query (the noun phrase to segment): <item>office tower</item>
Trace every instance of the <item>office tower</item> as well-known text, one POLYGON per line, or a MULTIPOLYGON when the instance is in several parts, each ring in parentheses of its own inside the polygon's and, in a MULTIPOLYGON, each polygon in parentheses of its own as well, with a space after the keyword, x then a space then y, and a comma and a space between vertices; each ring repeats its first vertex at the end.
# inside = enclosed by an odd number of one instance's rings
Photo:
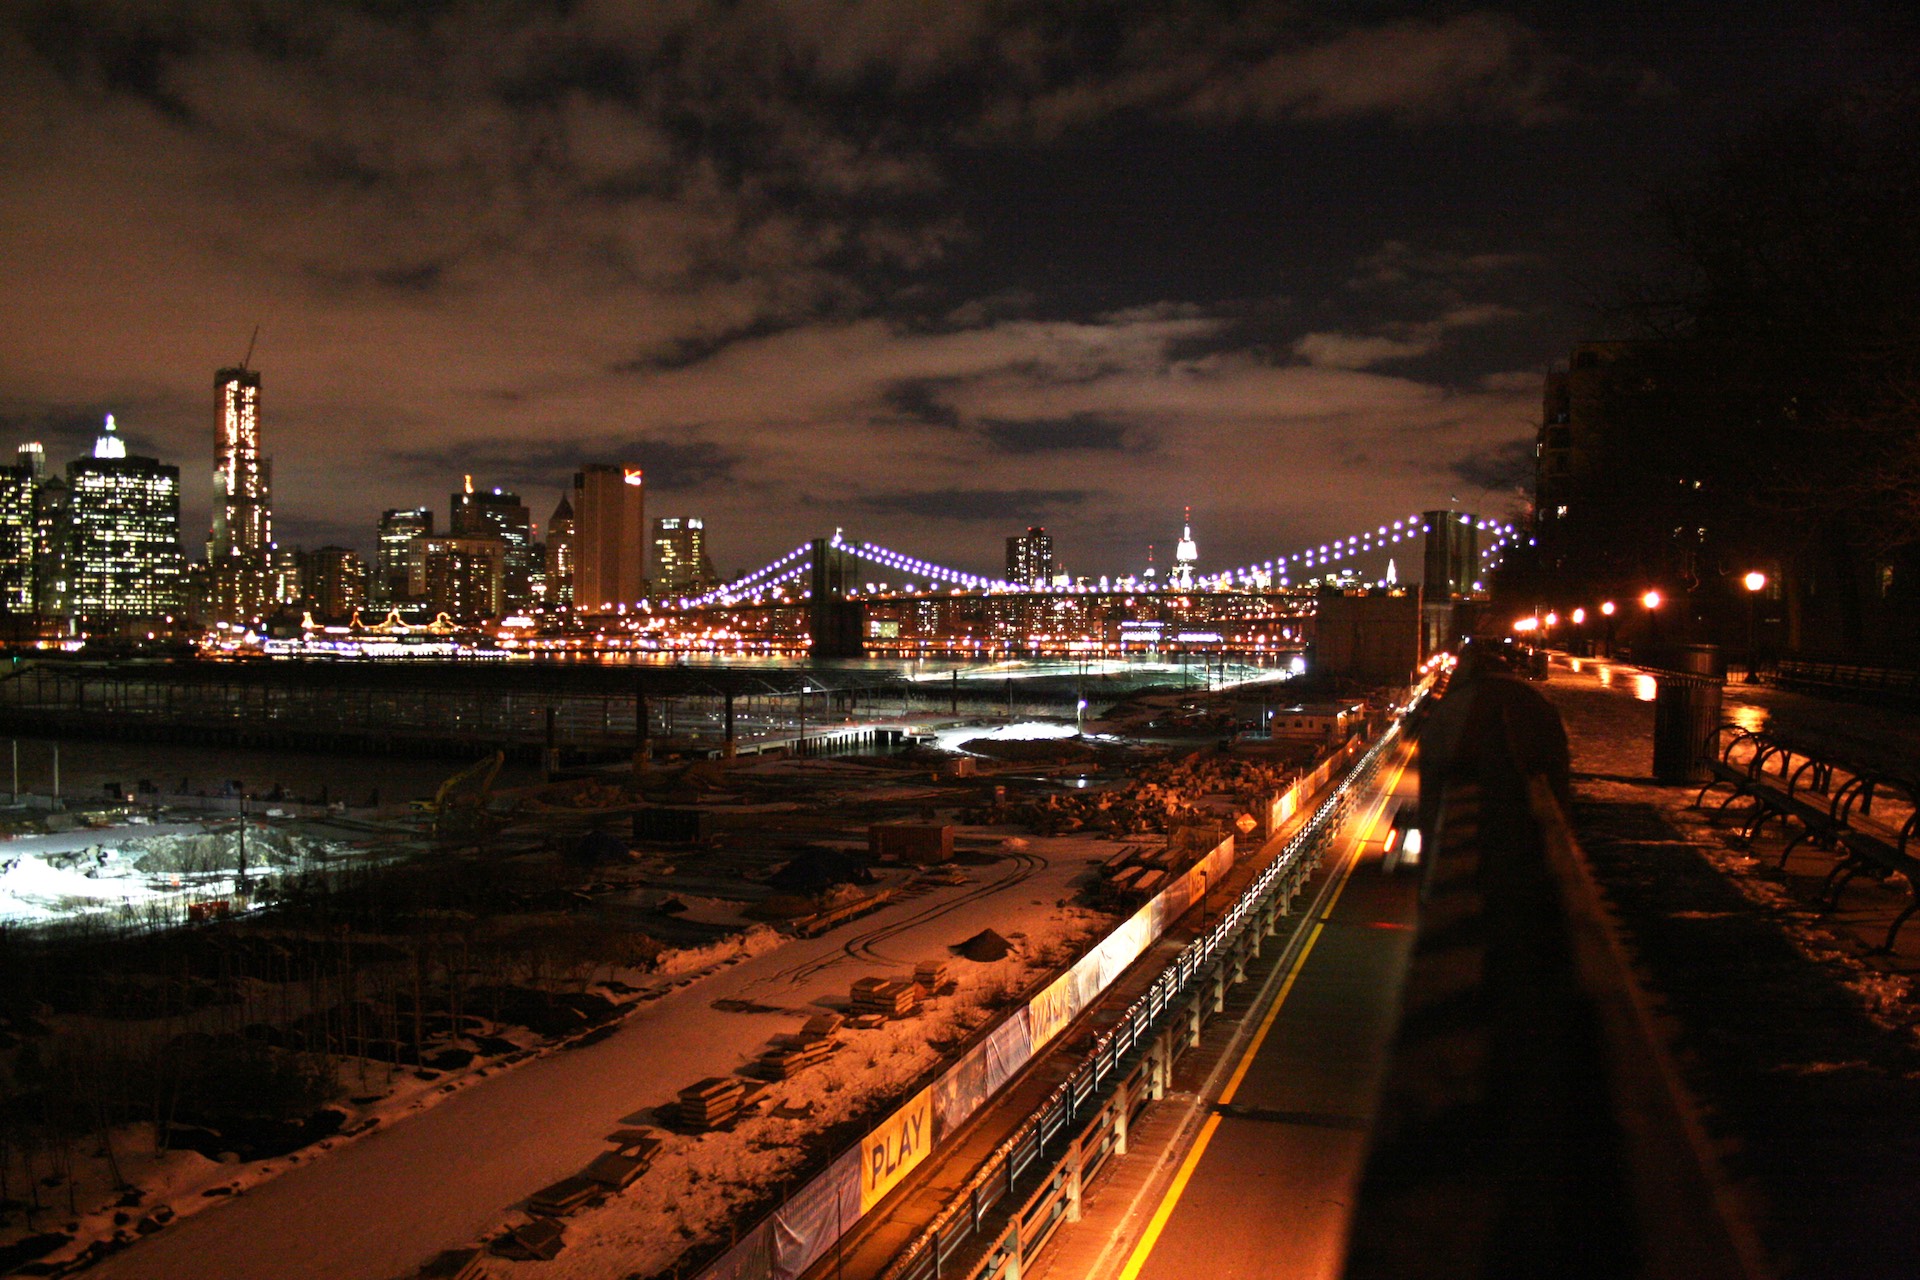
POLYGON ((1052 540, 1043 527, 1028 527, 1025 534, 1006 538, 1006 577, 1009 582, 1019 585, 1037 587, 1048 585, 1054 576, 1053 546, 1052 540))
POLYGON ((67 586, 66 571, 66 536, 70 493, 66 482, 58 476, 44 478, 35 488, 33 500, 34 533, 33 604, 35 612, 44 617, 63 616, 67 586))
POLYGON ((466 476, 462 490, 452 494, 449 533, 455 538, 494 538, 502 542, 505 550, 503 610, 510 612, 522 610, 530 604, 531 553, 532 545, 530 512, 515 494, 498 487, 476 491, 471 476, 466 476))
POLYGON ((590 464, 575 475, 572 504, 575 515, 575 603, 578 610, 594 612, 611 610, 623 605, 638 605, 645 597, 645 557, 644 484, 641 468, 606 464, 590 464))
POLYGON ((387 509, 379 520, 375 569, 369 592, 374 603, 385 606, 405 604, 414 601, 409 586, 412 545, 416 538, 433 536, 434 522, 430 507, 408 509, 387 509))
POLYGON ((410 595, 438 614, 443 612, 454 623, 471 626, 503 615, 506 544, 495 538, 422 537, 413 540, 409 589, 410 595))
POLYGON ((327 545, 313 551, 300 551, 295 554, 299 570, 300 606, 312 613, 317 621, 343 623, 350 620, 354 611, 366 603, 366 574, 364 562, 357 551, 335 545, 327 545))
POLYGON ((219 400, 212 502, 212 524, 208 542, 210 605, 214 620, 249 625, 263 617, 272 594, 271 461, 261 456, 259 414, 260 374, 242 366, 218 370, 215 380, 219 400))
POLYGON ((0 613, 25 615, 34 611, 34 578, 36 538, 35 493, 39 476, 28 456, 28 445, 20 450, 21 464, 0 469, 0 613))
POLYGON ((37 483, 45 477, 45 455, 43 446, 39 441, 21 443, 17 448, 16 465, 27 470, 32 480, 37 483))
POLYGON ((64 502, 54 509, 52 540, 60 545, 56 600, 59 611, 83 624, 91 620, 169 615, 178 611, 184 564, 179 535, 179 471, 152 458, 128 454, 110 414, 92 455, 69 464, 64 502))
POLYGON ((276 549, 269 555, 270 569, 269 599, 275 608, 300 606, 303 601, 303 591, 300 552, 296 549, 276 549))
POLYGON ((570 608, 574 602, 574 593, 576 521, 573 506, 564 493, 548 522, 545 556, 546 582, 546 604, 553 608, 570 608))
POLYGON ((653 521, 654 589, 657 594, 673 597, 700 594, 718 583, 705 544, 704 520, 698 517, 661 517, 653 521))

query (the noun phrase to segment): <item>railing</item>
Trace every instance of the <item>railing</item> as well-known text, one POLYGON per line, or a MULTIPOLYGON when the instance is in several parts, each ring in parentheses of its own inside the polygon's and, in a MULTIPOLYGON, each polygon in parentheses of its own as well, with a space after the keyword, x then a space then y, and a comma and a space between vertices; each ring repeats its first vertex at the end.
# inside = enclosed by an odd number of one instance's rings
POLYGON ((1890 696, 1900 700, 1920 700, 1920 669, 1822 658, 1806 655, 1786 655, 1777 660, 1774 670, 1775 681, 1786 687, 1836 692, 1890 696))

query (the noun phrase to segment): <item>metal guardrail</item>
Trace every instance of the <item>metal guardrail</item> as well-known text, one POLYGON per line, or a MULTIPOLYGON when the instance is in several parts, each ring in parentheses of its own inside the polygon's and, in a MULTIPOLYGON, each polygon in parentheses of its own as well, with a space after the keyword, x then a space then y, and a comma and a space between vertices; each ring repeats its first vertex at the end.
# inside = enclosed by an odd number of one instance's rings
POLYGON ((1890 696, 1904 700, 1920 698, 1920 669, 1819 658, 1810 656, 1785 655, 1774 663, 1773 675, 1776 682, 1787 687, 1890 696))
POLYGON ((1175 1060, 1197 1041, 1206 1003, 1221 1012, 1227 983, 1245 978, 1245 966, 1318 864, 1326 843, 1350 807, 1354 789, 1375 775, 1399 729, 1397 721, 1372 745, 1277 856, 1207 932, 1184 948, 1096 1043, 1079 1068, 994 1152, 961 1192, 883 1273, 883 1280, 1015 1280, 1062 1221, 1078 1217, 1080 1190, 1088 1176, 1111 1155, 1124 1153, 1127 1127, 1143 1093, 1158 1098, 1175 1060), (963 1270, 947 1270, 960 1252, 981 1239, 990 1220, 995 1231, 983 1255, 963 1270), (1024 1187, 1033 1188, 1015 1212, 997 1221, 993 1211, 1024 1187), (1076 1132, 1061 1140, 1090 1106, 1093 1114, 1076 1132), (1172 1036, 1183 1013, 1187 1035, 1172 1036))

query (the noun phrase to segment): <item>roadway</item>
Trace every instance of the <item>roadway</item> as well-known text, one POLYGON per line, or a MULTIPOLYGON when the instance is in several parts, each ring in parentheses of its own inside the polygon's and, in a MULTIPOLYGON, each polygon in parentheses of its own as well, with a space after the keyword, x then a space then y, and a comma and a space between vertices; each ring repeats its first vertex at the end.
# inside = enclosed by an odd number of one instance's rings
POLYGON ((1035 1271, 1049 1279, 1185 1280, 1203 1258, 1208 1280, 1314 1278, 1340 1276, 1356 1189, 1366 1161, 1369 1133, 1399 1013, 1400 995, 1417 923, 1417 876, 1407 872, 1389 876, 1380 867, 1389 815, 1395 804, 1415 804, 1418 780, 1408 752, 1385 769, 1385 784, 1350 824, 1302 929, 1261 988, 1221 1054, 1191 1054, 1164 1106, 1185 1106, 1181 1124, 1141 1125, 1141 1137, 1156 1129, 1162 1141, 1140 1143, 1109 1177, 1112 1189, 1091 1188, 1086 1218, 1057 1241, 1059 1253, 1035 1271))

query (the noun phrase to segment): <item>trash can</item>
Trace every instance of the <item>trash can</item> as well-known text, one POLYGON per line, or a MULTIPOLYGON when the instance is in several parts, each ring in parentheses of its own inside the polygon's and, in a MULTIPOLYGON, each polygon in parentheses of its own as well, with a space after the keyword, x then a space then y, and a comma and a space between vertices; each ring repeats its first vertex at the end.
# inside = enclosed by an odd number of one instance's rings
POLYGON ((1675 646, 1661 650, 1650 668, 1656 679, 1655 715, 1652 771, 1656 782, 1677 784, 1702 780, 1706 775, 1703 759, 1708 743, 1720 726, 1724 675, 1719 646, 1705 644, 1675 646))

